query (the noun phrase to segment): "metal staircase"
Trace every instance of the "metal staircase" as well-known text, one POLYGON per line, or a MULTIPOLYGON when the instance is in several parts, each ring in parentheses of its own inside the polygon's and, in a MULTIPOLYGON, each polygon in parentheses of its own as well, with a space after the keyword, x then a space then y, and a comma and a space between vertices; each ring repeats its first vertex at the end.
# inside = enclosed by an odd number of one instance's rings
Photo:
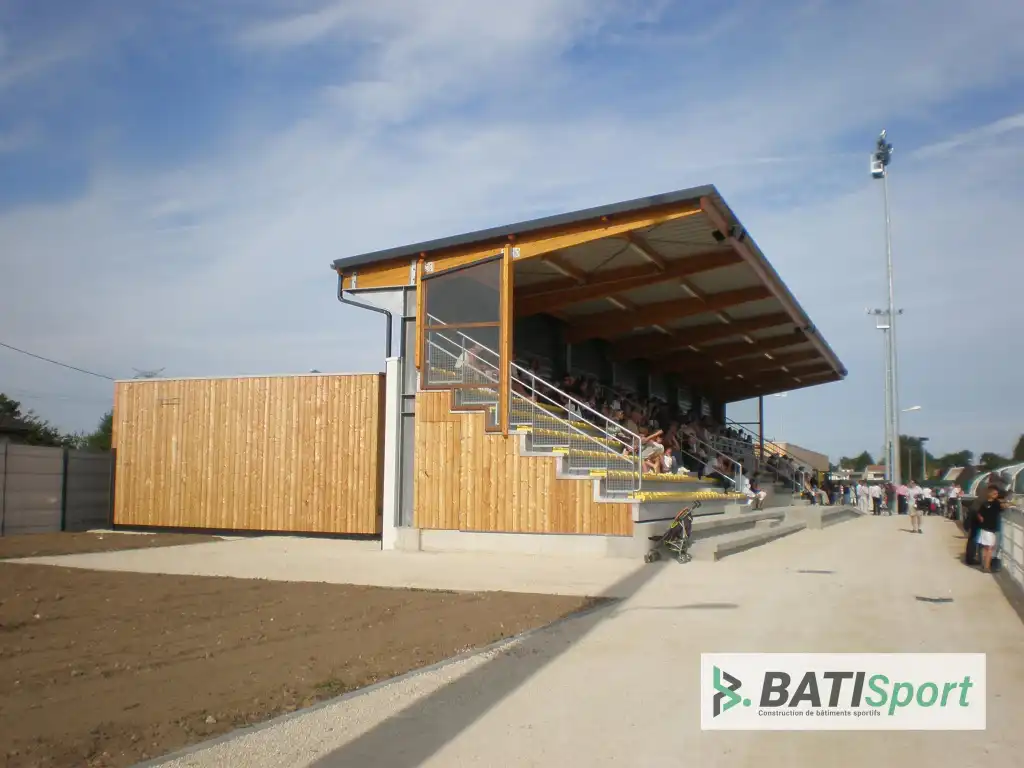
POLYGON ((752 437, 751 450, 757 472, 771 478, 773 482, 783 486, 795 495, 799 495, 805 487, 808 479, 807 474, 802 468, 803 462, 775 443, 767 440, 763 440, 763 452, 761 437, 741 423, 727 419, 727 425, 752 437), (792 470, 787 466, 784 461, 792 463, 792 470), (769 462, 772 457, 776 458, 776 462, 769 462))
MULTIPOLYGON (((643 473, 642 438, 522 366, 512 363, 510 373, 509 431, 520 439, 522 454, 552 456, 558 463, 557 476, 563 479, 594 482, 597 501, 634 503, 634 522, 661 520, 674 517, 680 503, 701 499, 708 514, 716 511, 706 503, 714 501, 731 502, 747 499, 743 494, 721 490, 712 481, 684 473, 672 475, 643 473)), ((487 431, 499 432, 499 353, 457 329, 430 330, 426 342, 425 365, 421 370, 422 381, 431 389, 450 388, 452 411, 482 411, 487 431)), ((429 317, 432 328, 445 325, 438 319, 429 317)), ((724 455, 712 446, 707 446, 708 453, 724 455)))

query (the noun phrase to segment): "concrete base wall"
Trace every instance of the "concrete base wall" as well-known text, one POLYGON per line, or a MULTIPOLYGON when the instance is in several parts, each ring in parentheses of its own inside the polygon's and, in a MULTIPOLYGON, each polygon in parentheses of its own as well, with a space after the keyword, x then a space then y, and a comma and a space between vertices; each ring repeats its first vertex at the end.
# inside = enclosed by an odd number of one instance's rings
POLYGON ((809 530, 818 530, 836 524, 860 517, 862 513, 855 507, 810 505, 802 505, 785 508, 786 521, 803 522, 809 530))
MULTIPOLYGON (((485 552, 509 554, 574 556, 606 558, 641 558, 654 546, 648 537, 663 534, 669 523, 665 521, 635 523, 633 536, 609 536, 605 535, 504 533, 402 528, 395 529, 394 549, 405 551, 444 552, 485 552)), ((717 514, 695 518, 692 535, 694 542, 743 531, 749 531, 762 524, 783 522, 785 515, 778 510, 753 511, 748 507, 730 504, 717 514)))
POLYGON ((395 546, 398 550, 432 552, 486 552, 507 554, 577 556, 590 557, 618 557, 635 558, 640 557, 649 549, 646 535, 654 535, 647 530, 649 526, 637 525, 633 536, 580 535, 576 534, 534 534, 478 532, 400 528, 395 546))

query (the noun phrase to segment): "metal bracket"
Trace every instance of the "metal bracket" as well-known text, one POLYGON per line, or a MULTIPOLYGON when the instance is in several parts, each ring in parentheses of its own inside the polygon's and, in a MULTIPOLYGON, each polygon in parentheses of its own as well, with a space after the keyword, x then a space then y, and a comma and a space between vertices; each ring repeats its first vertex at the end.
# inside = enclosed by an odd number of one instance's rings
POLYGON ((415 285, 417 276, 417 260, 410 261, 409 276, 409 285, 415 285))
POLYGON ((352 272, 350 276, 350 289, 357 289, 357 282, 358 272, 352 272))

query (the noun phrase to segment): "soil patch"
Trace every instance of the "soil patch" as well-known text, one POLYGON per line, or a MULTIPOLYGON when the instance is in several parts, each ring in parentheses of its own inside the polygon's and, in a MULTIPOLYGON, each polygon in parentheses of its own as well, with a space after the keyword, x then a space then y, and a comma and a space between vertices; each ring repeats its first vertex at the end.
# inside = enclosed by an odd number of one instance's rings
POLYGON ((163 533, 151 534, 134 534, 110 532, 95 533, 91 532, 54 532, 0 537, 0 559, 69 555, 184 545, 218 541, 218 537, 196 534, 163 533))
POLYGON ((126 766, 405 672, 544 624, 593 604, 589 598, 505 593, 459 593, 338 585, 94 571, 40 565, 0 563, 0 763, 9 767, 126 766))

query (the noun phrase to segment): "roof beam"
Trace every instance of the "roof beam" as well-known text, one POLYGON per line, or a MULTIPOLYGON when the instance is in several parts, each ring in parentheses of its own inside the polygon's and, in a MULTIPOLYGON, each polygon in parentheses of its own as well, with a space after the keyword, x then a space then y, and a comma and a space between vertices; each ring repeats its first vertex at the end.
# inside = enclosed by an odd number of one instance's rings
POLYGON ((588 281, 588 277, 587 273, 567 263, 556 254, 551 254, 541 257, 541 260, 563 275, 579 285, 583 285, 588 281))
POLYGON ((663 271, 647 265, 628 267, 588 276, 586 284, 568 288, 563 280, 556 284, 545 284, 516 291, 516 315, 523 316, 556 311, 571 305, 602 298, 613 294, 679 279, 692 275, 739 263, 740 259, 734 252, 718 249, 669 263, 663 271))
POLYGON ((671 371, 680 367, 694 367, 702 364, 709 365, 719 362, 730 362, 742 367, 747 362, 744 358, 807 343, 807 338, 800 330, 786 335, 752 343, 740 342, 718 345, 702 349, 698 352, 682 353, 664 357, 652 366, 657 370, 671 371))
POLYGON ((656 267, 659 271, 663 271, 667 268, 667 264, 664 258, 659 254, 640 236, 633 232, 629 232, 624 236, 628 242, 630 247, 642 257, 656 267))
POLYGON ((803 351, 774 355, 769 359, 743 361, 738 364, 740 372, 749 371, 753 372, 770 370, 783 367, 792 364, 815 360, 824 361, 819 352, 813 349, 803 351))
POLYGON ((726 402, 733 402, 785 391, 791 391, 841 380, 842 376, 829 367, 829 369, 799 377, 799 380, 791 376, 777 379, 747 379, 729 382, 730 386, 724 386, 713 392, 714 396, 726 402))
POLYGON ((792 316, 795 324, 799 327, 803 326, 808 335, 809 340, 817 347, 824 359, 828 361, 841 376, 845 376, 846 372, 836 356, 797 304, 795 299, 782 283, 777 274, 755 250, 747 240, 746 232, 742 228, 735 230, 731 227, 725 215, 714 200, 708 197, 701 197, 700 205, 706 216, 724 239, 753 270, 765 285, 771 286, 772 293, 792 316))
POLYGON ((714 341, 721 340, 778 326, 792 323, 792 319, 787 313, 774 313, 754 318, 731 321, 728 325, 718 321, 673 331, 670 337, 659 334, 645 334, 617 343, 613 349, 613 356, 620 360, 640 359, 691 346, 697 346, 714 341))
POLYGON ((747 288, 708 295, 705 299, 690 299, 674 300, 647 305, 633 312, 624 313, 614 312, 588 314, 579 324, 569 328, 566 333, 566 342, 577 343, 594 338, 614 338, 628 333, 635 328, 661 324, 676 320, 768 298, 771 294, 763 285, 747 288))

